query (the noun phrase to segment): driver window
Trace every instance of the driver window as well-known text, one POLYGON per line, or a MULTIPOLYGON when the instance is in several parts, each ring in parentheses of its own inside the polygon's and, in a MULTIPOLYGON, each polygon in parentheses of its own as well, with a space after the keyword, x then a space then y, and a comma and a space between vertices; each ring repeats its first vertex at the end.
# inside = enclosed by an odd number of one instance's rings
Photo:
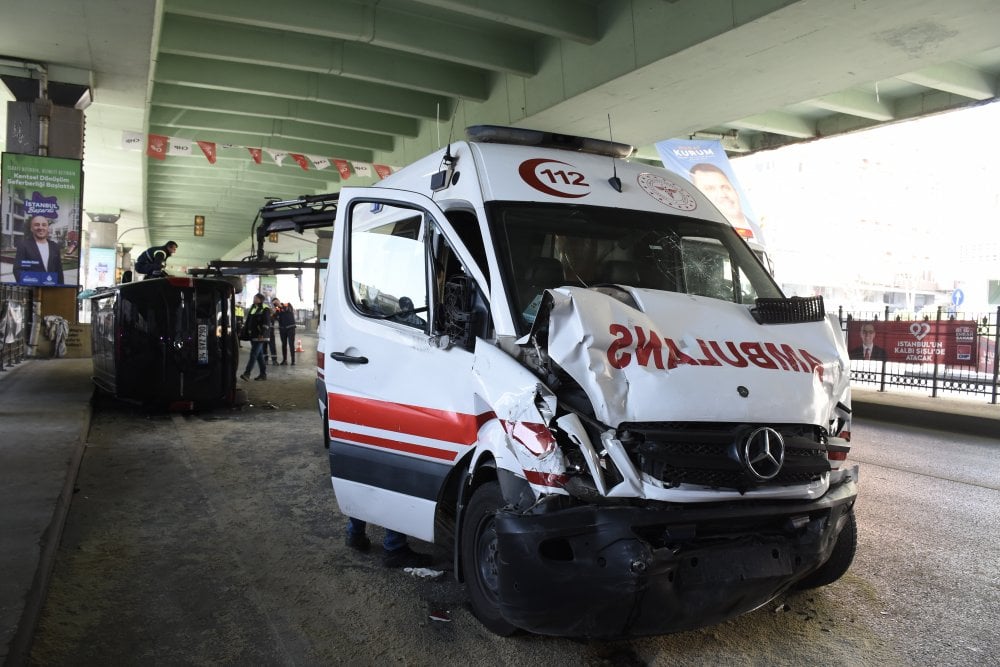
POLYGON ((396 205, 376 203, 356 203, 348 214, 350 229, 349 264, 350 278, 350 297, 356 309, 364 316, 396 323, 428 332, 428 318, 427 267, 424 238, 426 228, 424 212, 396 205))

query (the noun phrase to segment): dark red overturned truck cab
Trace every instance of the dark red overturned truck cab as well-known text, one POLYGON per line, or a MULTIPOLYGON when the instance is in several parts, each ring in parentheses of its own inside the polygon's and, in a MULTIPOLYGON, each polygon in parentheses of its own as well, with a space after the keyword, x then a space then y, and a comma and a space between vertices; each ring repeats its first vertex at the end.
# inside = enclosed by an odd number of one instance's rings
POLYGON ((209 278, 169 277, 122 284, 101 290, 91 298, 92 329, 93 381, 102 390, 123 401, 169 410, 182 410, 233 405, 236 399, 236 371, 239 361, 239 348, 235 323, 235 288, 229 281, 209 278))

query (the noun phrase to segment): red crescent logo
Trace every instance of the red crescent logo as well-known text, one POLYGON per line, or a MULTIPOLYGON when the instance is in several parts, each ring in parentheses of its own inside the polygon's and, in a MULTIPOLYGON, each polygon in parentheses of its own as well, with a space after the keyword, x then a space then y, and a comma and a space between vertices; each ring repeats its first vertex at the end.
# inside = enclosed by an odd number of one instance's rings
POLYGON ((557 171, 545 170, 541 172, 549 177, 550 183, 544 183, 539 177, 538 167, 543 164, 563 165, 567 167, 574 168, 571 164, 556 160, 545 158, 534 158, 522 162, 518 169, 519 174, 523 181, 533 188, 547 195, 565 198, 580 198, 589 194, 589 184, 585 182, 583 175, 578 172, 562 170, 557 171), (556 189, 555 185, 576 186, 585 186, 588 190, 582 193, 566 192, 556 189))

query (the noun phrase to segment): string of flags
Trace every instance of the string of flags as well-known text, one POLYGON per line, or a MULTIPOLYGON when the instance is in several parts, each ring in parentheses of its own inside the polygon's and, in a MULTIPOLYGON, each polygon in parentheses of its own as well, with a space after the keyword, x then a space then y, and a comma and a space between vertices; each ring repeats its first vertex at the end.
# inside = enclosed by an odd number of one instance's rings
POLYGON ((284 160, 289 159, 303 170, 307 171, 311 168, 321 170, 334 166, 337 170, 342 181, 348 179, 352 174, 360 177, 371 177, 375 172, 381 180, 398 169, 387 165, 338 158, 297 153, 202 140, 190 140, 156 134, 148 134, 132 131, 122 131, 122 149, 133 151, 142 151, 144 146, 148 157, 159 160, 165 160, 167 156, 195 156, 197 147, 211 165, 216 163, 219 149, 245 149, 252 160, 257 164, 262 164, 265 154, 279 166, 283 166, 284 160))

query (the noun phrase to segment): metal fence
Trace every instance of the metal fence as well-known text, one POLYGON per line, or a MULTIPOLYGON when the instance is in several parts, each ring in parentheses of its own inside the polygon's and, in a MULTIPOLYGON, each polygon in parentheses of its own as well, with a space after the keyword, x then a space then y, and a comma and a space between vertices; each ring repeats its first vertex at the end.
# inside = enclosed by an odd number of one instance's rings
POLYGON ((989 313, 953 312, 939 307, 934 315, 893 314, 887 309, 883 312, 847 312, 842 307, 839 311, 840 322, 852 354, 852 381, 855 386, 875 387, 880 391, 916 392, 933 397, 946 396, 983 396, 996 405, 998 401, 998 377, 1000 373, 1000 338, 998 328, 1000 309, 989 313), (861 327, 867 322, 873 322, 881 358, 854 358, 859 341, 861 327))
POLYGON ((29 287, 22 287, 3 284, 0 288, 0 370, 23 361, 27 356, 27 346, 29 327, 32 320, 32 313, 33 303, 32 299, 33 289, 29 287))

